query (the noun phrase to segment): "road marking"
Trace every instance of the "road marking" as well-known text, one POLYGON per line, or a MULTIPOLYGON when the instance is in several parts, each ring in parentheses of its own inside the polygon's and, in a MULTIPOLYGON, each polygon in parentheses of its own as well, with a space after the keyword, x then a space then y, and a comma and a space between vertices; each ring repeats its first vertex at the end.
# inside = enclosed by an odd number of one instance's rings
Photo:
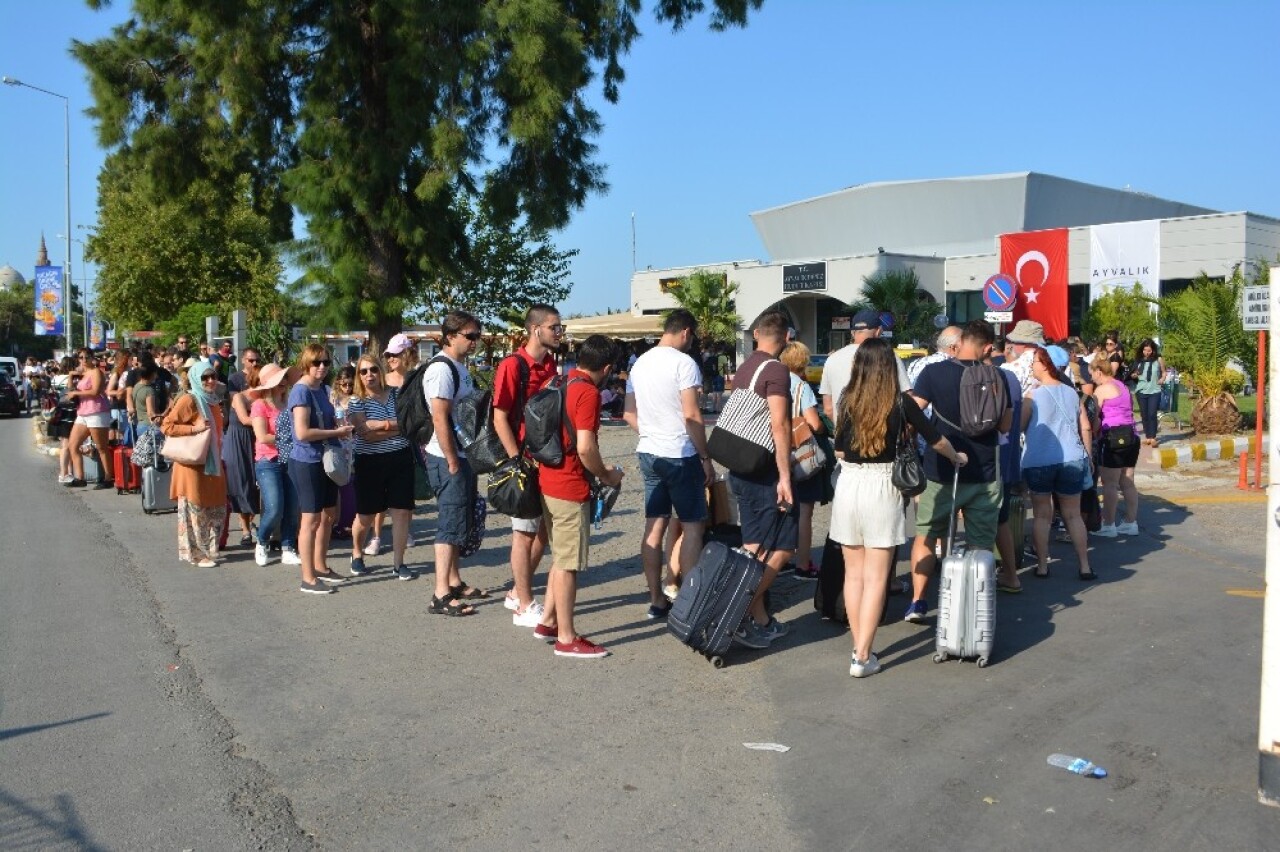
POLYGON ((1185 504, 1201 504, 1206 505, 1221 504, 1264 504, 1268 501, 1265 493, 1250 494, 1224 495, 1188 496, 1184 497, 1159 495, 1170 503, 1185 504))
POLYGON ((1265 590, 1247 589, 1226 589, 1226 595, 1256 599, 1263 599, 1265 596, 1265 590))

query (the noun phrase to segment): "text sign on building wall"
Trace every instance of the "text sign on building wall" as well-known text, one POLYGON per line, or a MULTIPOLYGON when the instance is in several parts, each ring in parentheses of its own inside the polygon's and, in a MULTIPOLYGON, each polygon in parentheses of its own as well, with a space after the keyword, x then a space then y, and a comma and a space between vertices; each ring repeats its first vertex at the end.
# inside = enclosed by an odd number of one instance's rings
POLYGON ((787 265, 783 267, 783 292, 824 291, 826 287, 825 263, 809 263, 811 264, 787 265))
POLYGON ((1270 286, 1265 286, 1243 288, 1243 328, 1247 331, 1262 331, 1269 330, 1269 310, 1270 286))

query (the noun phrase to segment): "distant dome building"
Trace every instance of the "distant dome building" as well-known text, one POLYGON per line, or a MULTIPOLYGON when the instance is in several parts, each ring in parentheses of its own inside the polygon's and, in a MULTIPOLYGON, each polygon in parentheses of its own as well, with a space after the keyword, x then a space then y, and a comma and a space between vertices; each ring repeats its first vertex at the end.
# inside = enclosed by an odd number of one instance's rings
POLYGON ((22 274, 16 269, 9 265, 0 266, 0 291, 7 291, 13 287, 22 286, 26 284, 26 280, 22 274))

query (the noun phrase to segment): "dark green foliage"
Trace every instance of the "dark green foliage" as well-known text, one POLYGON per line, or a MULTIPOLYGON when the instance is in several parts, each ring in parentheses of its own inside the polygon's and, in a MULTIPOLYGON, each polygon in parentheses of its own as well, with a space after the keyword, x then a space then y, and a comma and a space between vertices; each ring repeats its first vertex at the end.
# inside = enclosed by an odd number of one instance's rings
POLYGON ((914 269, 887 271, 864 277, 862 297, 848 306, 851 313, 866 309, 890 312, 894 317, 893 340, 897 343, 921 343, 937 333, 932 319, 941 311, 933 295, 920 288, 918 276, 914 269))
MULTIPOLYGON (((466 199, 480 191, 495 229, 526 223, 534 232, 562 226, 591 193, 605 190, 603 167, 593 159, 601 119, 584 97, 598 75, 606 99, 615 100, 624 75, 620 61, 638 34, 639 0, 357 0, 134 0, 135 18, 107 39, 75 49, 91 72, 101 139, 154 166, 168 193, 196 178, 250 174, 254 207, 281 229, 288 204, 304 216, 323 265, 308 268, 308 283, 324 293, 324 315, 369 328, 376 348, 401 328, 406 309, 441 280, 465 280, 474 263, 466 199), (207 148, 211 155, 192 164, 183 157, 207 148)), ((657 0, 655 16, 678 29, 709 6, 712 28, 741 25, 762 0, 657 0)))

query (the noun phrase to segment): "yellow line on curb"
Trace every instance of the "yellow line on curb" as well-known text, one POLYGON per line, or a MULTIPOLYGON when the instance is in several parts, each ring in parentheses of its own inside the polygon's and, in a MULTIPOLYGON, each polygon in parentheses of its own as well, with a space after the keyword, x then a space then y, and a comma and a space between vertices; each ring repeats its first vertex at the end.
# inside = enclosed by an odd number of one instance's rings
POLYGON ((1198 497, 1171 497, 1163 495, 1157 495, 1169 502, 1179 504, 1202 504, 1206 505, 1221 504, 1264 504, 1268 501, 1265 493, 1237 495, 1222 495, 1198 497))
POLYGON ((1254 599, 1261 599, 1265 597, 1265 591, 1253 589, 1225 589, 1227 595, 1254 599))

